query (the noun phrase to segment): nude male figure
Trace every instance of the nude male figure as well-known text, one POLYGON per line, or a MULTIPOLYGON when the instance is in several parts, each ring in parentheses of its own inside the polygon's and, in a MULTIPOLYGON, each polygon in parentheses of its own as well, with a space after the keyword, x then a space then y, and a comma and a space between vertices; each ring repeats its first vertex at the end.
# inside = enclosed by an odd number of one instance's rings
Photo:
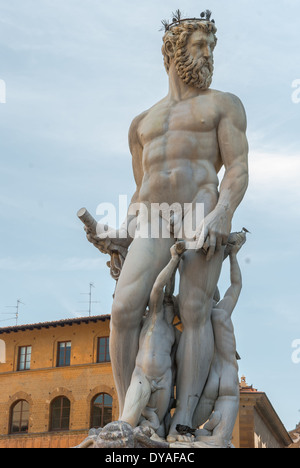
MULTIPOLYGON (((184 213, 184 204, 189 203, 196 210, 197 203, 204 205, 204 219, 197 228, 195 249, 187 251, 182 264, 179 295, 179 305, 183 329, 179 345, 177 363, 177 406, 169 434, 177 438, 176 424, 191 426, 193 414, 206 381, 214 352, 214 340, 211 322, 212 298, 219 278, 224 250, 231 228, 233 214, 243 198, 248 184, 246 121, 244 109, 239 99, 234 95, 210 89, 213 69, 213 51, 216 44, 216 29, 214 23, 207 21, 183 21, 167 30, 163 40, 163 52, 165 65, 169 78, 169 91, 166 97, 134 119, 129 130, 129 139, 136 189, 130 205, 141 204, 148 206, 154 203, 178 203, 184 213), (223 165, 225 173, 219 189, 218 173, 223 165)), ((126 234, 134 217, 129 208, 129 216, 119 231, 109 230, 99 235, 111 241, 110 248, 118 250, 118 246, 130 246, 116 287, 111 316, 110 349, 113 373, 118 394, 120 414, 122 414, 125 397, 135 365, 142 319, 156 278, 170 260, 170 246, 176 242, 171 231, 169 238, 151 238, 151 221, 146 217, 140 220, 144 232, 149 232, 148 239, 126 234)), ((169 225, 162 216, 161 225, 169 225)))
POLYGON ((193 418, 193 427, 202 426, 209 418, 209 422, 204 426, 204 430, 212 432, 206 436, 200 436, 196 439, 210 445, 215 445, 223 447, 227 447, 230 443, 231 438, 239 407, 239 393, 238 366, 236 356, 236 344, 231 316, 236 305, 242 288, 242 278, 240 268, 237 259, 237 254, 240 249, 247 239, 245 233, 238 233, 245 238, 231 247, 229 255, 230 259, 230 272, 231 284, 221 301, 214 301, 212 313, 212 322, 215 340, 215 351, 208 379, 203 392, 196 409, 193 418))
POLYGON ((150 297, 148 313, 144 320, 139 340, 139 349, 136 360, 136 366, 133 373, 130 385, 126 394, 124 409, 120 420, 128 423, 133 427, 137 426, 142 415, 146 419, 141 423, 150 427, 156 432, 160 429, 160 434, 164 435, 163 421, 169 408, 173 384, 173 373, 172 350, 175 344, 174 309, 173 297, 174 285, 174 278, 181 256, 185 250, 185 242, 177 242, 171 249, 171 259, 155 281, 150 297))

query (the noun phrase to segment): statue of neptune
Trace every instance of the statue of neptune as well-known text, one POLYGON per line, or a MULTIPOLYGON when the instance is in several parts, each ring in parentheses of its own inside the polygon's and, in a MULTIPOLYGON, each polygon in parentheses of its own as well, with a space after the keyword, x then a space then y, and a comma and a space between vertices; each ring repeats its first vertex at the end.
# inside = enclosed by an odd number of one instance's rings
POLYGON ((154 283, 171 258, 170 249, 175 242, 182 239, 188 247, 180 262, 180 279, 178 300, 182 329, 176 357, 176 408, 167 435, 169 441, 181 439, 177 429, 178 425, 191 426, 208 378, 214 355, 215 346, 212 320, 213 300, 222 266, 225 248, 230 234, 233 216, 244 196, 248 183, 248 145, 246 135, 246 116, 242 103, 235 95, 210 88, 213 72, 213 54, 217 41, 215 24, 208 9, 200 18, 182 19, 178 10, 172 24, 166 22, 162 50, 165 66, 169 79, 169 91, 167 96, 134 119, 129 129, 129 143, 136 189, 130 204, 127 217, 122 226, 117 230, 98 225, 96 234, 87 228, 88 239, 103 252, 112 252, 119 255, 122 266, 116 287, 111 315, 110 355, 119 401, 120 418, 123 413, 126 394, 130 385, 137 357, 142 323, 154 283), (178 230, 188 216, 199 220, 192 237, 188 228, 181 229, 179 237, 178 230), (154 214, 159 220, 159 232, 164 235, 153 235, 154 214), (224 175, 219 186, 218 172, 224 166, 224 175), (199 205, 204 212, 201 221, 196 215, 199 205), (172 207, 171 211, 165 210, 164 206, 172 207))

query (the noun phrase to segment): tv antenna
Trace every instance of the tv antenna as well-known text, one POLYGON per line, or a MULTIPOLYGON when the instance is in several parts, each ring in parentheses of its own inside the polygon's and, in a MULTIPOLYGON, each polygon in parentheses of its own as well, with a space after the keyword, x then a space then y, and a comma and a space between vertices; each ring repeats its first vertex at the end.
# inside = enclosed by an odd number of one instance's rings
POLYGON ((89 304, 89 308, 88 313, 89 311, 89 316, 91 316, 92 308, 92 304, 95 304, 100 302, 98 301, 92 301, 92 288, 95 288, 94 284, 92 282, 90 283, 89 284, 89 293, 80 293, 83 295, 88 295, 89 297, 89 298, 88 302, 80 302, 83 303, 87 303, 89 304))
POLYGON ((2 315, 14 315, 14 317, 8 319, 2 320, 1 321, 13 320, 14 318, 16 321, 16 326, 18 325, 19 311, 20 304, 25 305, 22 301, 18 299, 17 301, 17 305, 15 306, 6 306, 6 308, 12 308, 16 309, 16 311, 15 313, 11 312, 9 312, 1 314, 2 315))

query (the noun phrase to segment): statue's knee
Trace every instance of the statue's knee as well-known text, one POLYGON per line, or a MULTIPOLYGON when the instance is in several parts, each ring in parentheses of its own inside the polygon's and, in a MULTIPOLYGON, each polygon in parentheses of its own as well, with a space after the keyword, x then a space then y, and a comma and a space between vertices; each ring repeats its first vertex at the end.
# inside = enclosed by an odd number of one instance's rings
POLYGON ((115 300, 112 307, 111 318, 111 326, 118 330, 122 330, 131 329, 136 326, 139 326, 140 322, 139 317, 136 310, 129 308, 126 304, 126 302, 115 300))
POLYGON ((121 328, 126 325, 127 314, 126 307, 120 302, 115 300, 112 307, 111 316, 111 325, 115 328, 121 328))

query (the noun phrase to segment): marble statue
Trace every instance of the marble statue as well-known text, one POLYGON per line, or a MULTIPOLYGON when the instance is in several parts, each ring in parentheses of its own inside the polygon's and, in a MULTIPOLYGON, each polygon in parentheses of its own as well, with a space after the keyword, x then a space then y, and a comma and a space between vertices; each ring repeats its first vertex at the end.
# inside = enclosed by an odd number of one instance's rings
POLYGON ((211 317, 213 326, 215 351, 207 381, 193 416, 193 427, 204 426, 203 431, 199 431, 197 439, 208 444, 220 446, 230 444, 232 434, 239 408, 239 391, 238 368, 236 353, 236 344, 233 326, 231 316, 236 305, 242 288, 242 280, 240 268, 237 259, 237 254, 240 249, 246 240, 246 236, 245 232, 237 233, 239 238, 235 245, 228 244, 229 247, 231 284, 224 296, 222 300, 218 300, 214 297, 211 317))
MULTIPOLYGON (((245 111, 239 98, 232 94, 211 89, 213 70, 213 52, 217 43, 216 26, 207 9, 199 18, 182 18, 180 11, 175 13, 171 24, 164 20, 165 31, 162 49, 164 63, 169 79, 169 91, 167 96, 134 119, 129 129, 129 144, 136 187, 124 223, 116 230, 92 221, 84 209, 78 215, 86 225, 87 237, 100 251, 111 255, 110 270, 117 281, 111 313, 110 353, 114 378, 118 395, 120 416, 134 426, 149 424, 151 428, 159 431, 164 417, 163 413, 169 411, 167 401, 171 394, 160 379, 165 365, 169 385, 171 378, 171 359, 165 355, 171 352, 174 337, 170 329, 171 313, 161 314, 165 306, 161 288, 166 278, 161 277, 169 266, 180 260, 179 268, 180 278, 177 302, 182 328, 175 359, 176 369, 176 405, 165 438, 169 444, 180 442, 184 436, 177 428, 203 424, 204 414, 209 420, 207 397, 212 396, 210 408, 216 420, 221 417, 222 425, 210 430, 211 437, 228 442, 236 407, 236 394, 232 395, 227 385, 231 381, 236 384, 235 363, 233 359, 234 344, 230 322, 236 292, 233 286, 221 302, 213 302, 230 235, 234 213, 244 197, 248 183, 248 149, 245 111), (167 333, 159 345, 160 333, 147 343, 143 333, 151 320, 157 320, 160 313, 167 333), (186 243, 183 256, 170 252, 171 247, 182 239, 186 243), (184 222, 189 217, 197 220, 196 230, 192 231, 184 222), (156 289, 158 279, 160 296, 151 301, 151 295, 156 289), (154 216, 160 234, 153 236, 154 216), (224 175, 219 186, 218 173, 223 166, 224 175), (224 333, 229 339, 224 343, 217 339, 224 333), (201 220, 197 215, 199 205, 203 213, 201 220), (220 369, 226 369, 225 375, 220 375, 220 369), (149 316, 144 317, 148 306, 149 316)), ((229 255, 233 270, 237 271, 234 248, 229 255)))
POLYGON ((177 269, 181 256, 185 250, 185 242, 178 242, 171 247, 171 260, 158 276, 151 292, 149 302, 149 310, 144 320, 140 334, 139 345, 135 368, 132 377, 125 399, 124 409, 120 419, 134 427, 138 425, 141 416, 146 417, 142 424, 151 427, 156 431, 160 430, 160 434, 165 435, 164 420, 168 410, 172 394, 173 374, 172 350, 176 342, 176 332, 173 324, 175 308, 173 303, 174 275, 177 269))

